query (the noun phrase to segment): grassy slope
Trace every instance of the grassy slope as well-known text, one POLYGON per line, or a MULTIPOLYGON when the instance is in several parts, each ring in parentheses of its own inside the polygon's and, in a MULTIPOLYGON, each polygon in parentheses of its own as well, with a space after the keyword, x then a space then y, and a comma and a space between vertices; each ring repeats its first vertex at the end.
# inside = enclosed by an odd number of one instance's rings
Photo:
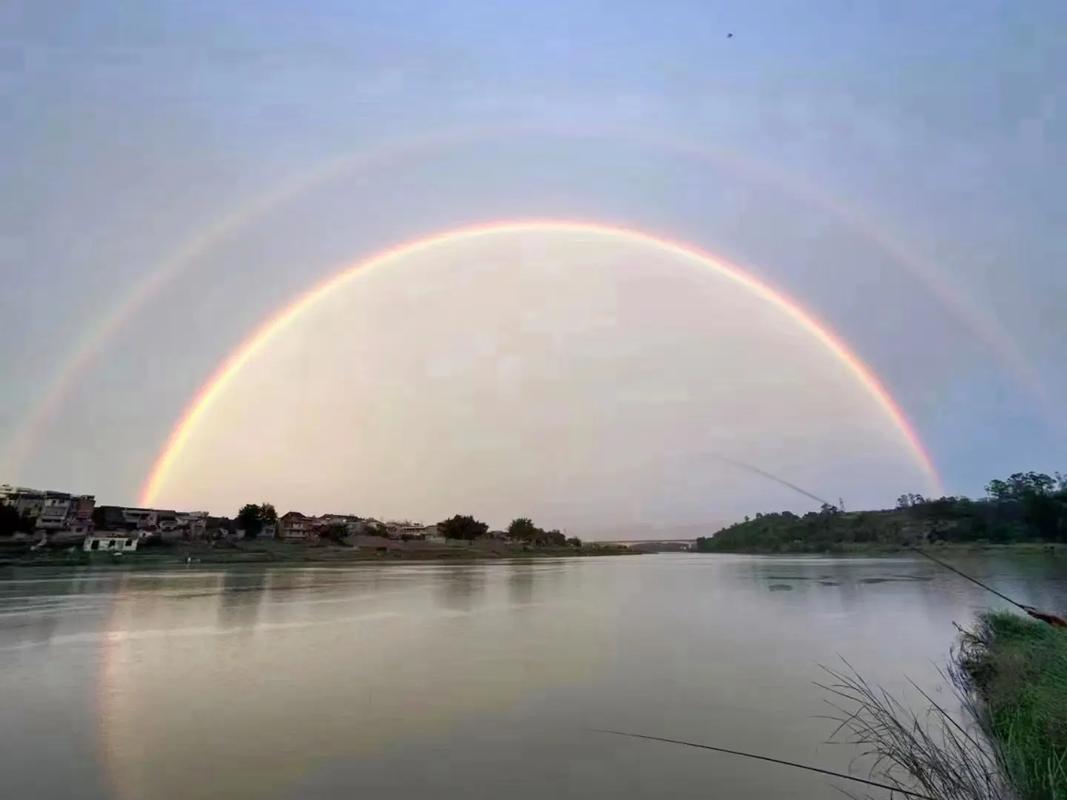
POLYGON ((1067 631, 1011 613, 1001 612, 983 615, 975 633, 966 635, 960 657, 961 665, 970 676, 984 704, 988 732, 1000 746, 1011 779, 1023 800, 1067 800, 1067 631))

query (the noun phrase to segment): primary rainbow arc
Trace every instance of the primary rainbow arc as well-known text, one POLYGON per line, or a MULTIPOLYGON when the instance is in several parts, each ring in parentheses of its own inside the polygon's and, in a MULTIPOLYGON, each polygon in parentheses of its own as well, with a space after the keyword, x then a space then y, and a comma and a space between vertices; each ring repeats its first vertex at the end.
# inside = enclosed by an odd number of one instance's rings
POLYGON ((702 266, 746 289, 784 313, 815 338, 853 374, 903 436, 934 491, 941 492, 941 479, 926 448, 902 409, 872 369, 829 327, 787 295, 739 267, 690 245, 669 240, 637 230, 600 223, 564 220, 529 220, 525 221, 500 221, 452 229, 395 246, 346 268, 316 285, 264 321, 225 359, 186 407, 156 460, 139 494, 142 505, 153 505, 172 467, 197 425, 216 399, 250 360, 317 302, 358 275, 441 245, 489 236, 541 232, 581 233, 655 246, 702 266))

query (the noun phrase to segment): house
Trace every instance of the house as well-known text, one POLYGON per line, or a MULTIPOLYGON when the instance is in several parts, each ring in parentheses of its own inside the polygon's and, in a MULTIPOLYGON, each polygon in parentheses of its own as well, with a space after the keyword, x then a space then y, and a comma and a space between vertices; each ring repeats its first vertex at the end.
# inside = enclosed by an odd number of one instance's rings
POLYGON ((278 520, 277 529, 277 536, 284 540, 300 540, 305 541, 317 537, 317 529, 320 524, 320 520, 313 517, 308 517, 297 511, 289 511, 278 520))
POLYGON ((213 539, 219 539, 229 534, 232 527, 232 519, 225 517, 209 516, 204 519, 205 533, 206 538, 213 539))
POLYGON ((74 496, 69 493, 49 490, 41 490, 0 484, 0 502, 12 507, 22 516, 33 520, 36 528, 43 533, 63 531, 86 533, 92 529, 92 514, 96 499, 91 495, 78 495, 74 496))
POLYGON ((86 537, 83 543, 83 552, 105 552, 120 553, 136 551, 139 539, 135 536, 104 536, 91 535, 86 537))
POLYGON ((3 484, 0 488, 0 501, 14 508, 23 517, 28 517, 36 520, 39 515, 45 499, 47 492, 23 487, 19 487, 3 484))
POLYGON ((41 511, 44 504, 45 496, 44 492, 38 493, 26 493, 18 496, 12 504, 22 517, 28 517, 35 520, 39 517, 41 511))
POLYGON ((163 539, 168 540, 185 539, 183 540, 202 539, 206 537, 208 516, 207 512, 185 512, 159 511, 157 517, 159 535, 163 539))
POLYGON ((209 514, 205 511, 197 512, 178 512, 177 517, 178 528, 183 531, 183 535, 189 539, 202 539, 206 537, 207 533, 209 514))
POLYGON ((37 517, 36 528, 43 531, 56 531, 65 529, 67 520, 71 505, 70 496, 52 495, 44 498, 37 517))
POLYGON ((322 527, 328 526, 341 525, 345 527, 347 535, 358 535, 366 530, 366 520, 358 516, 349 514, 323 514, 317 519, 322 527))
MULTIPOLYGON (((113 506, 99 506, 95 511, 94 520, 98 529, 115 530, 157 530, 160 512, 154 509, 113 506)), ((175 512, 169 512, 171 516, 175 512)))
POLYGON ((365 518, 358 521, 354 527, 353 533, 360 535, 375 535, 382 536, 386 535, 387 524, 373 518, 365 518))
POLYGON ((121 507, 113 506, 97 506, 93 513, 93 519, 94 525, 97 530, 127 530, 126 518, 121 507))
POLYGON ((439 530, 438 525, 434 524, 423 527, 423 539, 427 542, 437 544, 444 544, 446 540, 443 534, 439 530))
POLYGON ((170 532, 174 531, 180 527, 180 525, 177 512, 172 510, 155 510, 156 528, 161 532, 170 532))
POLYGON ((72 497, 67 522, 67 529, 76 532, 91 532, 93 528, 93 514, 95 507, 95 497, 91 495, 77 495, 72 497))
POLYGON ((406 540, 426 540, 429 529, 431 528, 434 535, 437 531, 436 526, 426 526, 419 524, 408 522, 390 522, 385 524, 387 535, 391 538, 396 538, 406 540))
POLYGON ((123 508, 122 511, 125 522, 128 528, 140 530, 158 530, 159 516, 160 512, 154 509, 136 508, 123 508))
POLYGON ((98 506, 92 514, 96 530, 121 531, 145 531, 166 534, 173 539, 182 524, 178 512, 171 510, 115 506, 98 506))

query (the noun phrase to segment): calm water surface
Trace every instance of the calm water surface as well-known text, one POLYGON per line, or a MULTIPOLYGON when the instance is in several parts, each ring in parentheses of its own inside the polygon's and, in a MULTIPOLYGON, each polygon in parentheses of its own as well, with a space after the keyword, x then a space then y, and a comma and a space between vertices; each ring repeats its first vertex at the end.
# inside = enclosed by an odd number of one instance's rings
MULTIPOLYGON (((839 796, 828 779, 704 752, 593 733, 590 728, 614 728, 689 739, 847 769, 853 751, 824 743, 828 732, 818 666, 845 657, 868 677, 899 688, 907 676, 936 691, 957 622, 1000 601, 928 562, 912 559, 771 558, 706 555, 659 556, 455 564, 360 565, 351 568, 185 569, 161 573, 21 572, 0 581, 0 765, 7 797, 57 799, 444 797, 583 798, 723 797, 812 798, 839 796)), ((1021 600, 1052 609, 1067 609, 1067 559, 1048 556, 988 557, 956 556, 957 564, 1021 600)))

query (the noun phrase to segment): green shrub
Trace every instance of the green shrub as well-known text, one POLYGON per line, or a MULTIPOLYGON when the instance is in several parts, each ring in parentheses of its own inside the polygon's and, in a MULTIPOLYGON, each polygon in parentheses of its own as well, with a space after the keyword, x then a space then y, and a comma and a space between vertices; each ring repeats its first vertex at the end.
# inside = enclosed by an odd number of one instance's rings
POLYGON ((983 702, 984 724, 1001 749, 1004 762, 1010 778, 1024 800, 1067 800, 1067 631, 1007 611, 985 614, 974 631, 966 633, 958 657, 959 664, 983 702))

